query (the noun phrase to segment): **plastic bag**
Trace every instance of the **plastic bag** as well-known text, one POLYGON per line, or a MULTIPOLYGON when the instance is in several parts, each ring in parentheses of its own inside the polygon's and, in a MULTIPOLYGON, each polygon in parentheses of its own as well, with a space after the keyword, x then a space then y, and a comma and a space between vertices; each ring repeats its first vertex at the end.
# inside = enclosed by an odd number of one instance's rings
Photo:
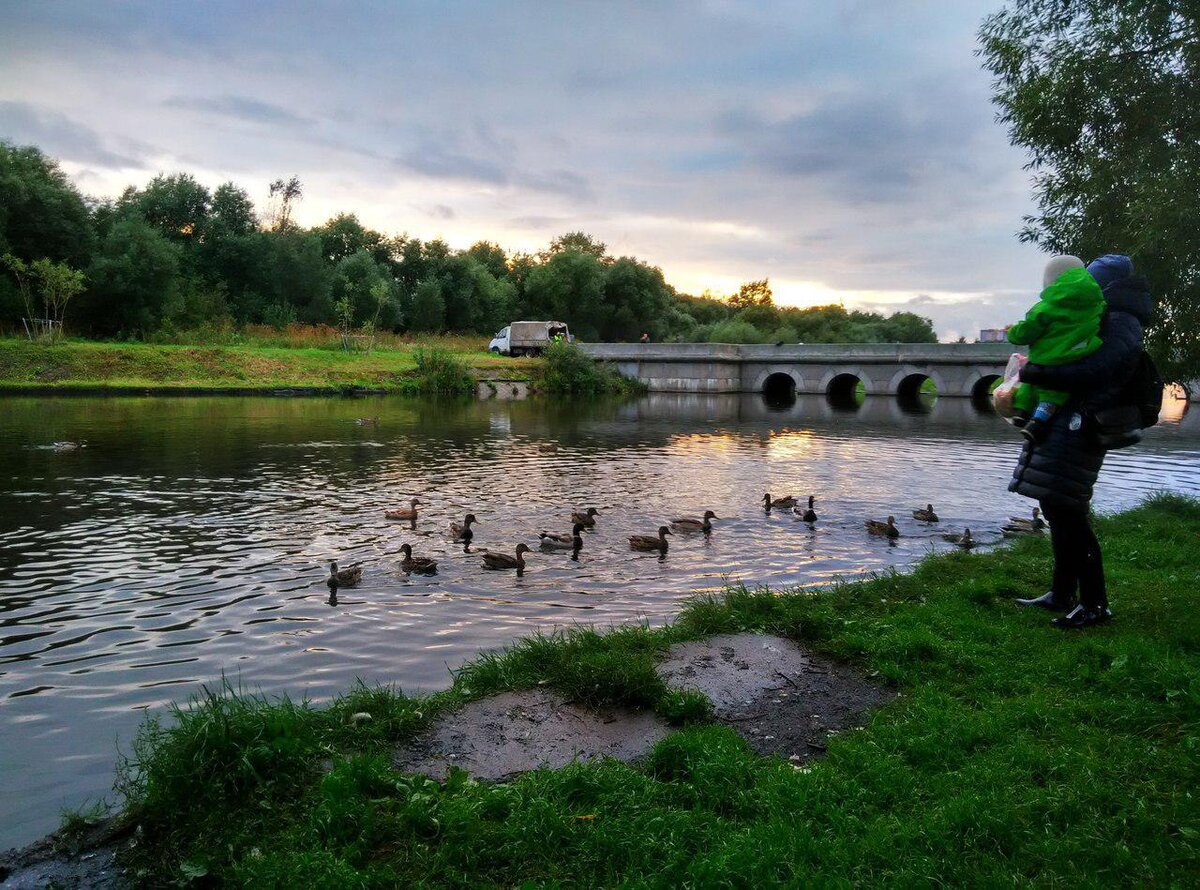
POLYGON ((1019 353, 1013 353, 1007 363, 1002 382, 994 389, 991 395, 993 407, 997 414, 1010 422, 1014 415, 1014 400, 1016 389, 1020 385, 1019 374, 1021 369, 1028 360, 1027 356, 1019 353))

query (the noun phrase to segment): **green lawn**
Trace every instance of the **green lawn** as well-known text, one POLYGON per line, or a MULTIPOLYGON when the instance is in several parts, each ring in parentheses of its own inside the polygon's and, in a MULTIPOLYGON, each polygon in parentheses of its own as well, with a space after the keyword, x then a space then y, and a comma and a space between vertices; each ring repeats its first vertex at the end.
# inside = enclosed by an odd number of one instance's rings
MULTIPOLYGON (((257 344, 200 346, 70 341, 53 345, 34 344, 20 338, 0 339, 0 389, 75 389, 120 390, 321 388, 336 391, 354 387, 400 392, 415 391, 416 345, 357 353, 317 347, 295 348, 257 344)), ((508 359, 476 351, 454 351, 454 355, 478 376, 526 377, 533 364, 530 360, 508 359)))
POLYGON ((449 692, 417 701, 388 690, 361 689, 323 709, 220 692, 179 712, 179 723, 148 724, 123 772, 131 819, 144 828, 127 859, 141 881, 166 883, 198 877, 248 886, 541 885, 635 885, 764 886, 782 883, 890 885, 1185 885, 1200 875, 1200 529, 1200 502, 1164 495, 1131 512, 1099 520, 1117 621, 1085 633, 1065 634, 1049 626, 1046 613, 1018 610, 1011 598, 1044 591, 1050 567, 1048 541, 1032 538, 995 552, 930 556, 915 571, 809 592, 728 591, 722 598, 695 601, 671 627, 536 638, 465 667, 449 692), (752 754, 732 729, 705 724, 703 703, 667 693, 653 671, 654 657, 673 641, 747 629, 776 632, 862 666, 902 693, 866 726, 831 740, 826 758, 801 768, 752 754), (582 701, 620 701, 657 709, 687 724, 638 764, 602 763, 531 773, 509 784, 484 785, 458 774, 443 785, 393 771, 389 753, 440 710, 466 699, 542 682, 582 701), (348 718, 360 710, 374 717, 357 728, 348 718))

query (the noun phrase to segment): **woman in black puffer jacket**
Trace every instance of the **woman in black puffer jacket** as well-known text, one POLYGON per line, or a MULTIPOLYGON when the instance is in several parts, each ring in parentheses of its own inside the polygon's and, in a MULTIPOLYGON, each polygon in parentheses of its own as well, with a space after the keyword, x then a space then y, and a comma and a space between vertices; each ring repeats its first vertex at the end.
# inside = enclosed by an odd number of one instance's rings
POLYGON ((1100 547, 1088 515, 1094 485, 1107 451, 1095 428, 1095 414, 1119 407, 1122 391, 1137 366, 1143 347, 1143 329, 1150 321, 1152 306, 1148 285, 1143 277, 1134 275, 1132 262, 1126 256, 1106 255, 1087 266, 1103 290, 1108 307, 1101 328, 1102 347, 1075 363, 1056 366, 1026 364, 1019 375, 1022 382, 1071 393, 1071 399, 1053 415, 1042 443, 1026 442, 1008 489, 1038 501, 1050 526, 1055 565, 1050 592, 1018 603, 1067 613, 1053 621, 1061 629, 1082 628, 1110 619, 1100 547))

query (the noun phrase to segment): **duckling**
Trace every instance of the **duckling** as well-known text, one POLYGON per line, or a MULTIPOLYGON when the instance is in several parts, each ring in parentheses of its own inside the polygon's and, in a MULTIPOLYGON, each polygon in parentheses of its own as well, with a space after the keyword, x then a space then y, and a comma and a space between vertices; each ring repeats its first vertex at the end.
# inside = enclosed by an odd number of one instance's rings
POLYGON ((330 573, 327 583, 331 586, 352 587, 358 584, 362 577, 363 570, 360 564, 353 565, 340 570, 336 561, 330 561, 330 573))
POLYGON ((811 495, 808 498, 808 506, 802 513, 799 506, 795 507, 794 510, 800 517, 802 521, 810 523, 816 522, 818 518, 814 508, 815 501, 815 497, 811 495))
POLYGON ((1007 527, 1014 527, 1025 528, 1031 531, 1039 532, 1045 529, 1048 525, 1041 515, 1040 508, 1035 506, 1031 512, 1031 518, 1011 516, 1007 527))
POLYGON ((531 552, 530 548, 525 543, 520 543, 516 546, 515 557, 502 553, 484 552, 483 557, 483 567, 487 569, 498 570, 516 569, 519 575, 525 569, 524 553, 531 552))
POLYGON ((798 504, 798 500, 795 496, 790 496, 774 499, 767 492, 764 496, 764 509, 768 511, 774 508, 793 508, 798 504))
POLYGON ((392 520, 410 521, 415 522, 418 515, 417 506, 423 504, 416 498, 411 498, 409 508, 398 508, 390 510, 385 510, 385 518, 392 520))
POLYGON ((976 546, 976 542, 973 540, 970 529, 966 528, 963 533, 947 533, 942 535, 942 538, 948 542, 956 545, 965 549, 969 549, 976 546))
POLYGON ((932 504, 927 504, 926 508, 913 510, 912 515, 914 519, 924 522, 935 523, 939 522, 939 518, 933 509, 932 504))
POLYGON ((702 532, 707 535, 711 532, 712 528, 711 519, 719 518, 712 510, 707 510, 703 515, 702 519, 688 518, 683 518, 675 519, 670 522, 670 527, 676 531, 685 532, 702 532))
POLYGON ((540 443, 537 447, 537 451, 544 453, 556 453, 558 450, 558 445, 555 443, 540 443))
POLYGON ((571 522, 582 525, 586 528, 594 528, 596 524, 595 517, 600 514, 597 509, 593 507, 589 507, 585 512, 573 511, 571 515, 571 522))
POLYGON ((400 566, 405 572, 419 574, 437 574, 437 563, 434 559, 426 557, 413 557, 411 545, 406 543, 401 546, 400 551, 403 556, 400 566))
POLYGON ((900 533, 895 524, 895 517, 889 515, 886 522, 871 519, 865 520, 865 526, 870 534, 885 536, 892 539, 900 537, 900 533))
POLYGON ((571 534, 552 534, 545 532, 539 533, 540 543, 541 548, 548 550, 570 550, 577 554, 582 549, 583 543, 582 535, 583 525, 575 522, 571 534))
POLYGON ((637 535, 629 536, 630 548, 638 551, 648 552, 656 550, 665 555, 669 546, 665 536, 672 534, 668 526, 664 525, 659 527, 658 536, 637 535))

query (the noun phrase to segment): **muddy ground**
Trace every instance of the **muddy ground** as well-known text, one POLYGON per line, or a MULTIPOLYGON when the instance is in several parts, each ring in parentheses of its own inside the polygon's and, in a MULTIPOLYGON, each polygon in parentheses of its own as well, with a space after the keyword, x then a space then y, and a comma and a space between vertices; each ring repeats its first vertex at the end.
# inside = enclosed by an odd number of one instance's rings
MULTIPOLYGON (((658 669, 669 686, 701 690, 712 700, 716 720, 736 728, 757 752, 798 762, 824 753, 828 735, 860 724, 868 712, 894 697, 894 693, 846 666, 806 653, 790 640, 768 635, 736 634, 674 646, 658 669)), ((594 711, 578 706, 545 689, 507 693, 473 702, 441 718, 397 754, 395 762, 402 769, 442 778, 451 766, 462 767, 480 779, 501 780, 538 767, 559 767, 572 760, 606 756, 628 761, 642 757, 672 728, 653 713, 616 709, 594 711)))

